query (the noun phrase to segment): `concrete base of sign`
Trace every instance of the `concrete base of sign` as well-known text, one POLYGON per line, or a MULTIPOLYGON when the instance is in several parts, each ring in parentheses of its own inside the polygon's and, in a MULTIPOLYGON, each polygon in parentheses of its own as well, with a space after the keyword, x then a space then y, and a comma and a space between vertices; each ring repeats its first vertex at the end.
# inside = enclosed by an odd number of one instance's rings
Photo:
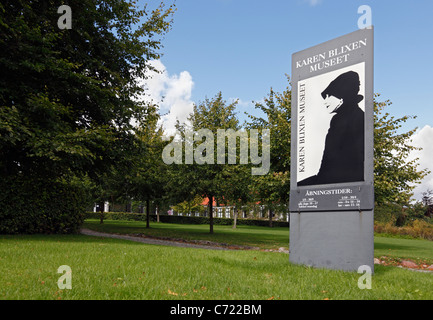
POLYGON ((336 211, 332 212, 290 212, 290 246, 289 261, 296 264, 301 264, 315 267, 349 271, 357 271, 360 266, 365 265, 370 267, 372 273, 374 269, 374 222, 373 211, 336 211))

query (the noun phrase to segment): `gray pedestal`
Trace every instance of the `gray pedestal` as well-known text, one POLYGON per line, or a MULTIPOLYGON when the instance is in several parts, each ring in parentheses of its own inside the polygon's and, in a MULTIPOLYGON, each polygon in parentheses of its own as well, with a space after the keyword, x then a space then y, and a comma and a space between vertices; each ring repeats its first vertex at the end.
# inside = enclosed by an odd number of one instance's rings
POLYGON ((374 267, 374 222, 373 211, 335 211, 333 212, 290 212, 290 248, 289 261, 296 264, 300 264, 331 269, 350 271, 357 271, 361 265, 368 265, 373 273, 374 267))

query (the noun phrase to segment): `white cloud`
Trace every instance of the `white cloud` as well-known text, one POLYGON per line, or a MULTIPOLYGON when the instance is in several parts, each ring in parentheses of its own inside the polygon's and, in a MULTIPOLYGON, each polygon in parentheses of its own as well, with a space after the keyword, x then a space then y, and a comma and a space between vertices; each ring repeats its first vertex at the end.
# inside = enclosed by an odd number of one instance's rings
POLYGON ((421 184, 417 185, 417 186, 414 190, 414 200, 420 201, 422 197, 422 193, 429 189, 433 190, 433 131, 433 127, 426 125, 422 129, 417 131, 412 137, 412 146, 423 148, 419 151, 413 151, 411 155, 410 159, 419 158, 419 170, 426 169, 430 170, 432 172, 423 179, 421 184))
POLYGON ((192 91, 194 84, 192 80, 192 77, 189 72, 184 71, 177 75, 170 75, 162 62, 158 60, 151 61, 151 65, 161 72, 160 73, 152 72, 147 72, 148 80, 143 80, 143 84, 146 89, 146 93, 143 99, 147 101, 152 101, 160 106, 161 122, 167 134, 174 134, 176 121, 178 120, 182 123, 185 123, 190 113, 192 113, 194 104, 191 99, 192 91))

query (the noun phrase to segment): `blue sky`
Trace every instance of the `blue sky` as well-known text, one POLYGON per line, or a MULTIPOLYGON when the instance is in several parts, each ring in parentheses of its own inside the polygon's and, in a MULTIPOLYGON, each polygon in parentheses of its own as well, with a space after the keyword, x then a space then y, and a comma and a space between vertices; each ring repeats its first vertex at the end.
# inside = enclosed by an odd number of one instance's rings
MULTIPOLYGON (((372 20, 375 30, 374 89, 382 98, 391 100, 393 104, 385 110, 394 116, 414 115, 418 117, 408 121, 402 129, 406 131, 415 128, 424 129, 422 136, 416 137, 420 146, 433 145, 433 65, 431 61, 433 56, 433 1, 427 0, 403 1, 382 0, 378 1, 353 0, 177 0, 172 30, 165 36, 163 54, 158 66, 164 67, 165 77, 159 82, 157 96, 167 96, 165 108, 175 114, 186 114, 192 104, 214 97, 220 90, 226 100, 240 99, 238 110, 241 116, 244 111, 255 113, 251 101, 259 101, 267 95, 271 87, 277 91, 282 91, 288 85, 285 74, 291 75, 291 59, 293 53, 357 30, 359 17, 358 10, 359 5, 369 5, 372 10, 372 20)), ((433 158, 433 150, 427 150, 422 155, 424 168, 433 158)), ((433 177, 429 186, 433 189, 433 177)))
POLYGON ((384 99, 390 99, 394 105, 388 109, 395 117, 409 114, 417 115, 418 119, 410 121, 409 128, 433 125, 433 77, 430 73, 433 69, 433 65, 429 62, 433 55, 433 0, 400 1, 384 0, 379 1, 333 0, 270 0, 266 1, 250 0, 178 0, 176 3, 177 11, 174 16, 173 29, 165 36, 162 62, 170 74, 178 74, 183 71, 187 71, 191 74, 194 85, 192 92, 192 100, 198 102, 207 97, 212 97, 220 90, 226 98, 238 98, 244 102, 262 99, 269 91, 270 87, 282 91, 287 84, 285 74, 291 74, 291 55, 296 52, 356 30, 359 16, 357 11, 359 6, 365 4, 371 6, 373 22, 375 29, 375 92, 381 93, 384 99))

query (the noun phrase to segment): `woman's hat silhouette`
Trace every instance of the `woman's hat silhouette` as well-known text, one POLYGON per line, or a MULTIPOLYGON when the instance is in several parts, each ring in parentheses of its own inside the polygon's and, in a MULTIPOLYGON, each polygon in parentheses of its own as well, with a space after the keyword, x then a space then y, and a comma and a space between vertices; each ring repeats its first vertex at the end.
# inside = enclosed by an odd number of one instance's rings
POLYGON ((360 87, 360 82, 358 73, 353 71, 349 71, 340 75, 330 83, 326 89, 320 95, 325 99, 327 95, 331 96, 335 96, 337 98, 345 100, 358 100, 357 103, 363 99, 363 96, 358 94, 360 87))

